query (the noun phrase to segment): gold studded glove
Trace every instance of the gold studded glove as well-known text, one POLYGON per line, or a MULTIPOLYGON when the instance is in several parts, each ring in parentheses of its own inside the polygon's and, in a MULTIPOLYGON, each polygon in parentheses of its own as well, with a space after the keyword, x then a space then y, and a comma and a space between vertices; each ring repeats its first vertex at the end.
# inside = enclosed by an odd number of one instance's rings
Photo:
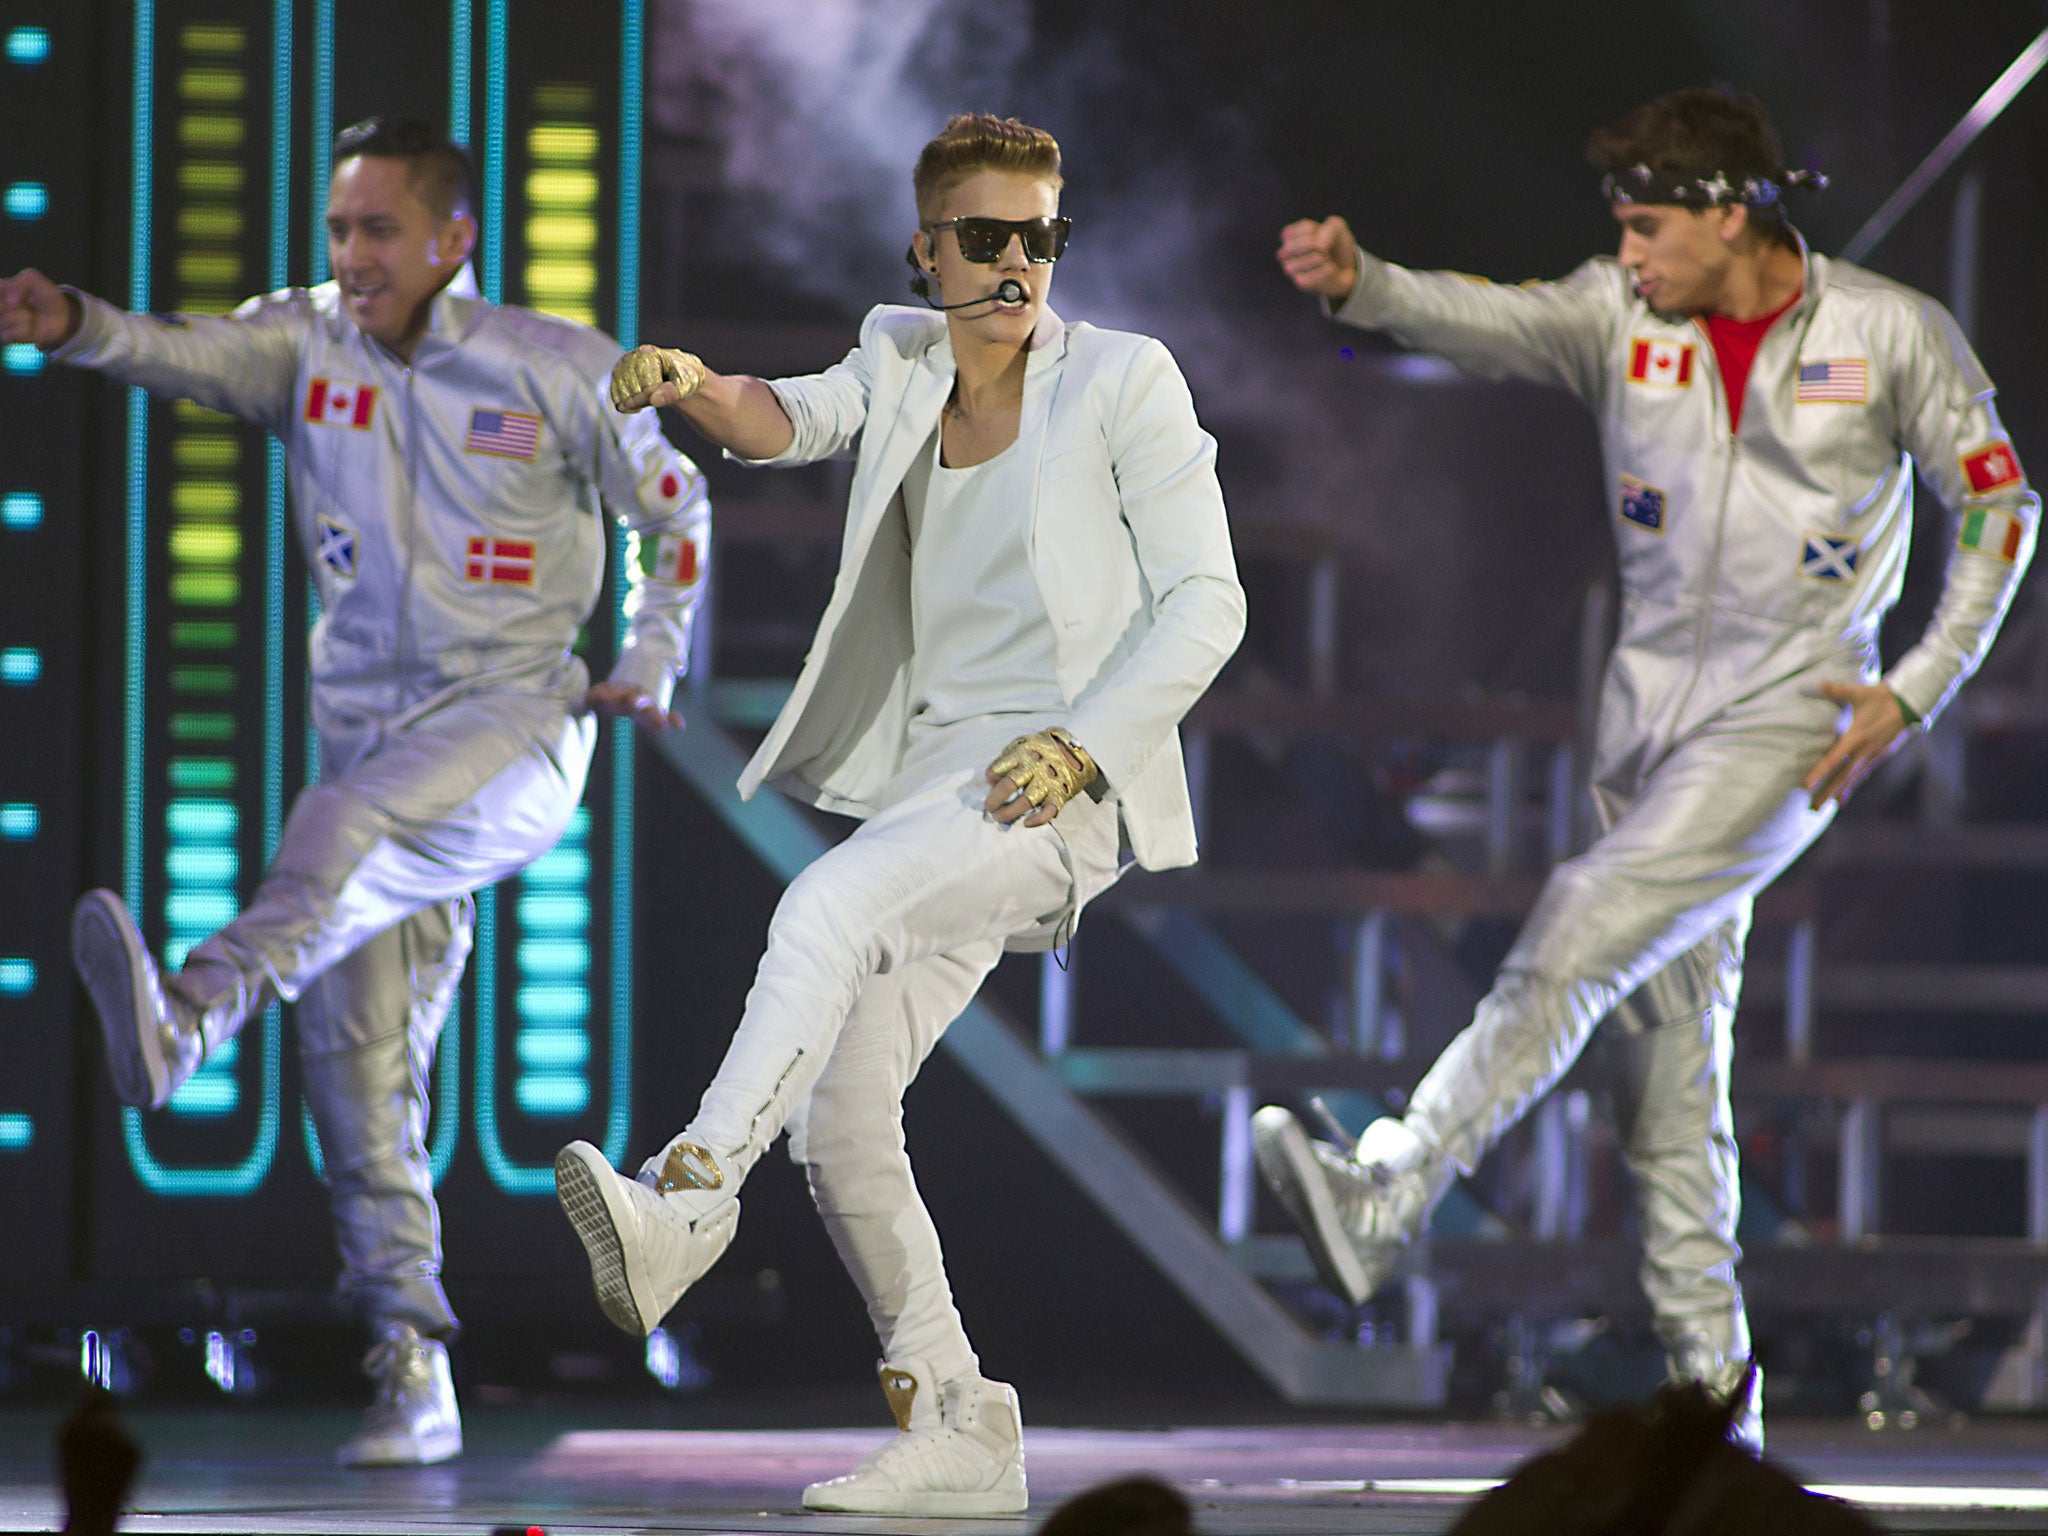
POLYGON ((1049 806, 1054 817, 1072 799, 1100 776, 1097 764, 1063 727, 1056 727, 1016 738, 1002 752, 988 771, 998 779, 1006 776, 1018 785, 1019 791, 1035 810, 1049 806))
POLYGON ((641 345, 623 355, 614 366, 610 384, 610 400, 615 410, 624 413, 644 408, 653 403, 647 398, 659 385, 670 384, 676 389, 676 399, 660 403, 675 404, 695 393, 704 381, 706 370, 700 359, 692 353, 646 345, 641 345))

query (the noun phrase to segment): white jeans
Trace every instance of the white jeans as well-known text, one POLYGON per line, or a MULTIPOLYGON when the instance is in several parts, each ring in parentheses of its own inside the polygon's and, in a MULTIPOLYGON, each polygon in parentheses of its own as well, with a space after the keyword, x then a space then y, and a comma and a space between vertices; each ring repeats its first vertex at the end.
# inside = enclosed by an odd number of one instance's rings
POLYGON ((1800 781, 1834 739, 1838 708, 1791 683, 1733 710, 1678 745, 1636 783, 1598 783, 1595 794, 1608 828, 1584 854, 1556 867, 1471 1024, 1452 1041, 1414 1092, 1406 1118, 1466 1174, 1577 1058, 1599 1020, 1614 1011, 1621 1035, 1620 1119, 1645 1250, 1642 1278, 1666 1344, 1703 1340, 1731 1360, 1748 1355, 1749 1335, 1736 1273, 1739 1176, 1729 1097, 1732 1033, 1746 933, 1755 896, 1805 849, 1830 821, 1833 807, 1812 810, 1800 781))
POLYGON ((1009 941, 1065 923, 1117 872, 1115 804, 1077 801, 1045 828, 997 824, 981 808, 987 787, 978 768, 944 774, 868 820, 791 882, 772 918, 767 946, 732 1045, 683 1136, 708 1145, 737 1180, 786 1126, 831 1236, 867 1303, 886 1357, 923 1356, 943 1382, 978 1369, 947 1284, 936 1231, 916 1189, 902 1133, 902 1095, 946 1027, 962 1011, 1009 941))
POLYGON ((273 999, 292 1000, 307 1098, 320 1139, 343 1270, 341 1286, 374 1323, 406 1322, 428 1333, 447 1332, 455 1323, 440 1282, 442 1254, 426 1144, 428 1071, 471 945, 471 892, 517 871, 557 842, 580 799, 595 743, 595 723, 546 695, 476 695, 365 732, 322 737, 322 779, 296 797, 271 866, 241 914, 196 948, 168 984, 200 1011, 208 1040, 217 1045, 273 999))

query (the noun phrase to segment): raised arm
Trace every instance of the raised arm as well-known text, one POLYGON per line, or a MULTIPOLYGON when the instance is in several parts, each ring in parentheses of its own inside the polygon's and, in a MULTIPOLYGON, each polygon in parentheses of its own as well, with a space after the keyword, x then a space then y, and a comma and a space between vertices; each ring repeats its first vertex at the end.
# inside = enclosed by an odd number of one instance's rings
POLYGON ((1625 279, 1609 264, 1589 261, 1563 280, 1504 286, 1456 272, 1413 271, 1383 261, 1360 250, 1344 219, 1298 220, 1282 230, 1278 261, 1296 287, 1322 298, 1336 319, 1362 328, 1382 330, 1407 344, 1442 356, 1469 371, 1493 377, 1512 376, 1565 387, 1587 400, 1597 399, 1609 350, 1611 319, 1625 279))
POLYGON ((0 282, 0 341, 29 341, 49 352, 56 361, 99 370, 160 395, 182 397, 280 431, 289 418, 306 322, 303 305, 295 295, 252 298, 228 316, 177 315, 166 318, 125 313, 97 298, 55 284, 31 268, 0 282))
POLYGON ((708 441, 742 459, 775 459, 791 445, 796 432, 775 392, 758 377, 712 373, 695 354, 644 344, 623 355, 614 368, 610 390, 612 405, 621 414, 662 406, 674 406, 708 441))

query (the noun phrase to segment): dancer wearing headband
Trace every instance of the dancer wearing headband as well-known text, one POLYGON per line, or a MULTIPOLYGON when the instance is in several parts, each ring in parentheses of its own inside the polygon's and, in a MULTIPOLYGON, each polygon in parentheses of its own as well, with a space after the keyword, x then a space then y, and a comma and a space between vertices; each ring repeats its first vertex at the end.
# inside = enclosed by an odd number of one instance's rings
MULTIPOLYGON (((1588 148, 1621 231, 1618 259, 1592 259, 1563 280, 1509 288, 1395 266, 1360 252, 1343 220, 1300 221, 1281 232, 1280 265, 1346 323, 1378 329, 1479 372, 1563 385, 1598 413, 1623 593, 1619 637, 1607 670, 1591 787, 1604 830, 1587 851, 1555 868, 1476 1017, 1428 1071, 1402 1117, 1375 1120, 1352 1149, 1311 1143, 1288 1110, 1269 1106, 1254 1121, 1258 1160, 1333 1286, 1360 1302, 1383 1280, 1438 1201, 1572 1064, 1597 1023, 1611 1014, 1623 1063, 1617 1103, 1645 1252, 1641 1272, 1674 1373, 1728 1394, 1742 1388, 1752 1346, 1736 1272, 1739 1178, 1729 1101, 1731 1025, 1752 901, 1826 826, 1838 804, 1908 730, 1925 727, 1982 660, 2032 552, 2038 508, 1992 404, 1993 387, 1952 318, 1924 294, 1810 251, 1784 214, 1783 191, 1818 179, 1785 171, 1775 129, 1755 98, 1699 88, 1660 97, 1592 135, 1588 148), (1909 546, 1915 464, 1961 521, 1939 606, 1918 644, 1879 676, 1878 624, 1898 597, 1909 546)), ((1752 1389, 1732 1433, 1761 1449, 1760 1389, 1752 1389)))
POLYGON ((1082 905, 1116 878, 1122 844, 1147 868, 1188 865, 1197 851, 1176 726, 1238 644, 1245 620, 1209 438, 1171 356, 1157 340, 1063 322, 1046 306, 1053 265, 1065 247, 1058 146, 1050 135, 1010 119, 963 115, 925 146, 915 170, 914 286, 948 312, 876 307, 847 358, 819 375, 771 382, 710 372, 694 355, 644 346, 619 361, 612 390, 621 411, 673 404, 708 439, 747 461, 791 465, 854 456, 840 575, 792 697, 740 781, 745 796, 767 783, 862 824, 793 881, 779 905, 730 1051, 685 1129, 627 1177, 586 1142, 565 1147, 555 1163, 560 1200, 587 1250, 600 1306, 625 1331, 648 1333, 732 1240, 742 1180, 783 1129, 882 1343, 880 1378, 899 1432, 847 1475, 806 1489, 806 1507, 886 1515, 967 1517, 1023 1511, 1027 1503, 1016 1392, 984 1377, 950 1294, 936 1233, 916 1190, 903 1139, 901 1097, 920 1065, 1005 949, 1045 949, 1069 937, 1082 905))

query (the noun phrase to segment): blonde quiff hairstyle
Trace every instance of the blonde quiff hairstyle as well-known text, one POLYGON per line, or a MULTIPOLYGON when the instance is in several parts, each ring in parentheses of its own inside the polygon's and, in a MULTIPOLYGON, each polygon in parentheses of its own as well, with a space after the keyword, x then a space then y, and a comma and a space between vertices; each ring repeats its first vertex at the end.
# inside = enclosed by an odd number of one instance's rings
POLYGON ((1051 134, 1012 117, 999 118, 989 114, 958 114, 922 149, 912 175, 919 222, 930 223, 945 193, 978 172, 991 171, 1032 176, 1049 181, 1056 190, 1063 185, 1059 145, 1051 134))

